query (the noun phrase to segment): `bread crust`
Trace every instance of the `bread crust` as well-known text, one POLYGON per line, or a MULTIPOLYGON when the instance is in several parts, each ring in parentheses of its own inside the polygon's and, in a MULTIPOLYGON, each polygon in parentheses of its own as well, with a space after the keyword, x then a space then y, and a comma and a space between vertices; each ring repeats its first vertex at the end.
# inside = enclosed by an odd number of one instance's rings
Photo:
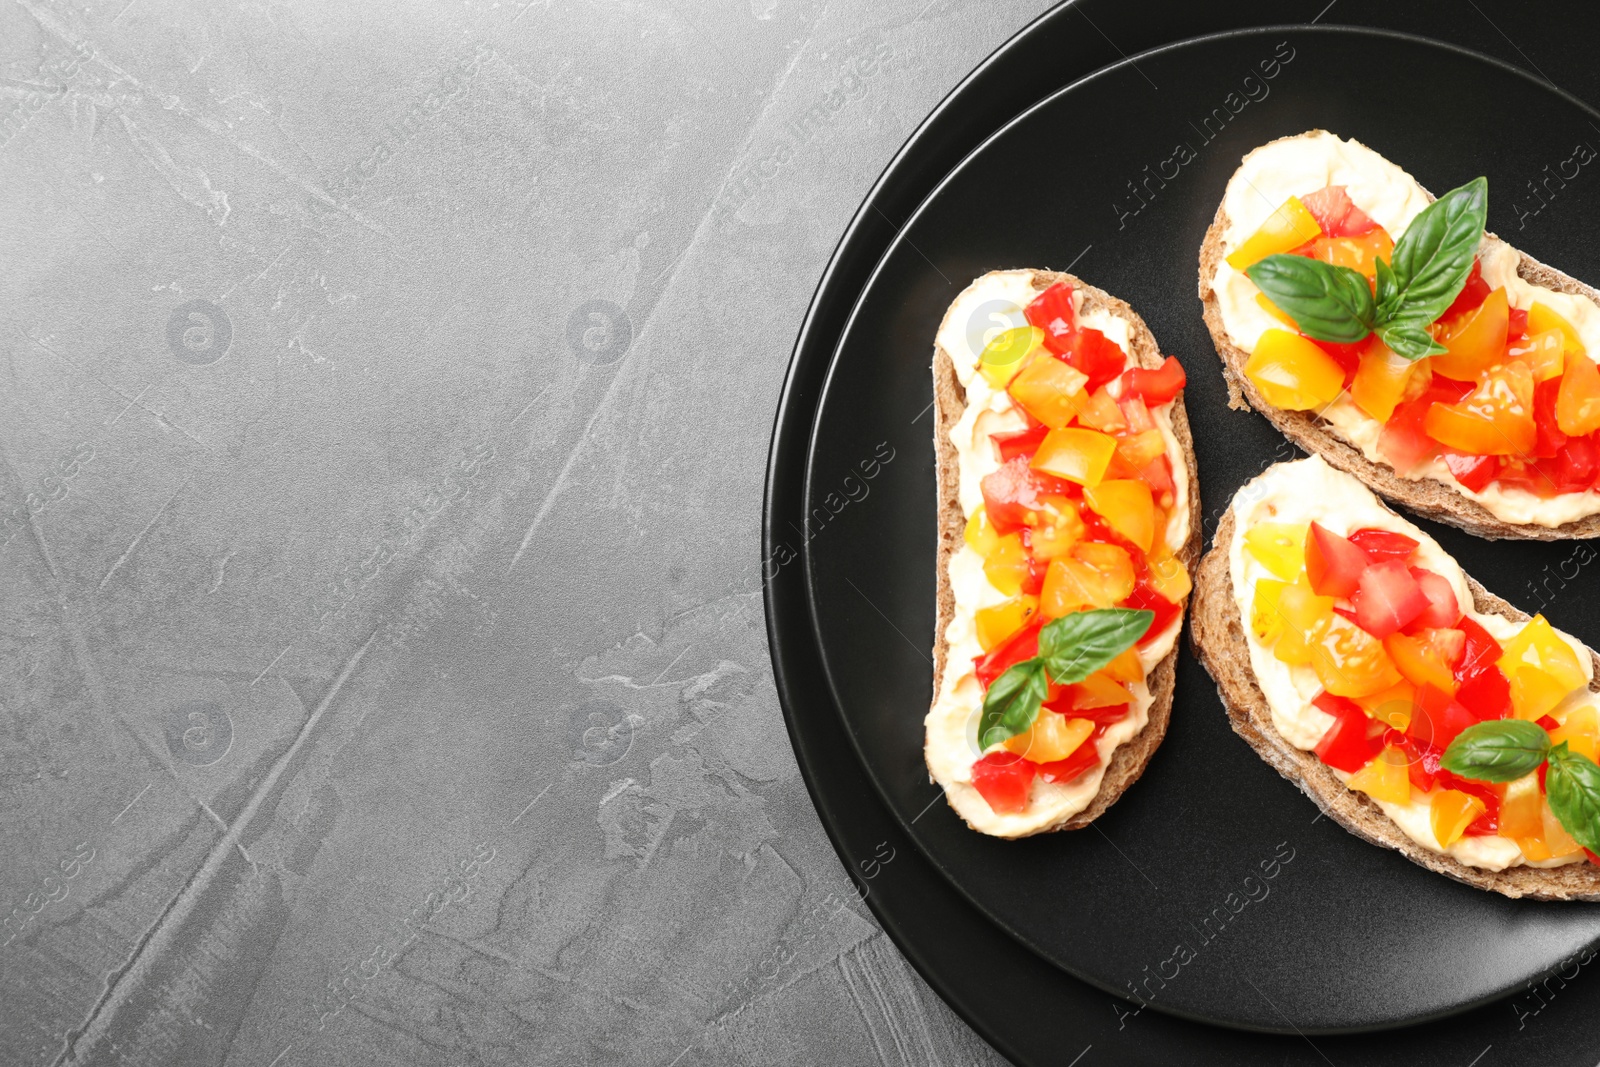
MULTIPOLYGON (((1216 531, 1212 547, 1200 564, 1193 593, 1190 632, 1193 652, 1215 681, 1233 729, 1270 765, 1309 796, 1323 812, 1353 834, 1373 844, 1393 849, 1417 864, 1471 886, 1512 897, 1542 900, 1600 900, 1600 866, 1578 862, 1555 868, 1514 867, 1496 872, 1468 866, 1445 854, 1426 849, 1404 833, 1367 794, 1349 789, 1313 752, 1295 748, 1273 726, 1268 703, 1253 674, 1248 643, 1232 585, 1229 554, 1237 519, 1231 505, 1216 531)), ((1469 575, 1467 579, 1477 612, 1496 614, 1514 621, 1526 621, 1529 616, 1488 591, 1469 575)), ((1591 649, 1596 668, 1591 690, 1600 685, 1600 659, 1591 649)))
MULTIPOLYGON (((948 573, 949 559, 963 542, 966 519, 959 502, 959 468, 957 452, 949 434, 965 410, 966 395, 949 352, 936 342, 932 364, 937 487, 937 614, 933 654, 935 703, 941 690, 948 652, 945 631, 955 612, 955 600, 948 573)), ((1179 642, 1175 640, 1173 649, 1154 666, 1146 680, 1153 698, 1145 728, 1114 751, 1097 793, 1084 810, 1016 836, 1083 828, 1105 811, 1140 777, 1165 734, 1170 719, 1179 642)), ((1137 366, 1154 369, 1164 361, 1156 340, 1144 321, 1127 303, 1067 273, 1033 269, 1031 284, 1034 294, 1065 281, 1081 294, 1081 311, 1106 310, 1129 322, 1129 354, 1137 366)), ((1188 475, 1190 529, 1187 538, 1174 554, 1193 575, 1201 546, 1200 503, 1197 464, 1181 391, 1171 408, 1171 430, 1183 452, 1188 475)))
MULTIPOLYGON (((1283 410, 1267 403, 1243 371, 1250 354, 1233 344, 1226 334, 1213 282, 1223 258, 1222 240, 1228 221, 1225 201, 1220 204, 1199 251, 1199 292, 1205 321, 1223 365, 1232 408, 1253 407, 1304 451, 1321 456, 1330 464, 1353 475, 1378 494, 1417 513, 1488 539, 1562 540, 1600 536, 1600 513, 1552 527, 1506 522, 1449 484, 1430 478, 1412 480, 1399 475, 1392 467, 1367 459, 1360 449, 1338 437, 1329 425, 1313 413, 1283 410)), ((1600 305, 1600 291, 1522 253, 1518 273, 1525 281, 1557 291, 1582 296, 1600 305)), ((1485 249, 1506 243, 1487 231, 1480 246, 1485 249)), ((1274 144, 1326 131, 1315 130, 1269 142, 1274 144)))

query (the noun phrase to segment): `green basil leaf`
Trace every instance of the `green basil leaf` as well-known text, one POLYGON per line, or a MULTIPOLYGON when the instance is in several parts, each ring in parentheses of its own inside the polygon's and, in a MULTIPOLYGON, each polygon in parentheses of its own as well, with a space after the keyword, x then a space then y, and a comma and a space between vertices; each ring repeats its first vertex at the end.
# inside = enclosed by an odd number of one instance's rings
POLYGON ((1581 845, 1591 851, 1600 852, 1600 766, 1580 754, 1570 752, 1565 740, 1550 752, 1546 783, 1547 798, 1552 812, 1571 836, 1581 845))
POLYGON ((1545 761, 1550 749, 1549 734, 1533 722, 1518 720, 1492 720, 1478 723, 1463 730, 1447 746, 1441 759, 1442 768, 1462 777, 1487 782, 1508 782, 1527 775, 1545 761))
POLYGON ((1487 181, 1482 176, 1440 197, 1416 216, 1396 243, 1389 263, 1395 275, 1398 300, 1390 304, 1390 318, 1423 318, 1431 322, 1444 312, 1459 294, 1468 278, 1486 225, 1487 209, 1487 181))
POLYGON ((1040 657, 1053 680, 1060 685, 1081 682, 1138 641, 1153 623, 1153 611, 1122 608, 1110 608, 1073 612, 1054 620, 1042 627, 1039 637, 1040 657))
POLYGON ((1268 256, 1247 268, 1244 272, 1270 300, 1296 323, 1302 333, 1314 339, 1345 344, 1361 341, 1375 326, 1375 307, 1371 289, 1365 276, 1356 271, 1299 255, 1276 254, 1268 256))
POLYGON ((1392 268, 1387 261, 1381 258, 1375 258, 1375 300, 1376 304, 1375 321, 1381 324, 1391 321, 1399 305, 1401 295, 1398 280, 1392 268))
POLYGON ((993 681, 986 692, 979 724, 980 746, 985 749, 1027 730, 1033 723, 1048 692, 1048 685, 1043 662, 1035 658, 1014 664, 993 681))
POLYGON ((1376 331, 1381 341, 1396 354, 1410 360, 1447 352, 1446 348, 1435 341, 1430 331, 1431 320, 1426 318, 1403 317, 1380 325, 1376 331))

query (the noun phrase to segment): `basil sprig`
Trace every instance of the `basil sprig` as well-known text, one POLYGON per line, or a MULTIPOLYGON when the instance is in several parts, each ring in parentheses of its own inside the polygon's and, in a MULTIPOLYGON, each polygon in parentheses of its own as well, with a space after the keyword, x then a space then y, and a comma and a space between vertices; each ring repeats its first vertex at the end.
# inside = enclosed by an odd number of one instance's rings
POLYGON ((1600 852, 1600 766, 1580 754, 1569 751, 1568 744, 1564 741, 1549 752, 1545 786, 1550 809, 1574 840, 1590 851, 1600 852))
POLYGON ((1550 751, 1550 740, 1547 731, 1535 723, 1522 720, 1492 720, 1475 724, 1461 731, 1445 749, 1440 764, 1444 769, 1465 778, 1497 783, 1513 781, 1534 771, 1546 758, 1550 751))
POLYGON ((1070 613, 1043 625, 1038 636, 1039 655, 1011 666, 992 682, 985 696, 979 724, 979 743, 984 750, 1030 728, 1035 720, 1051 683, 1074 685, 1104 667, 1143 636, 1154 620, 1153 611, 1111 607, 1070 613))
POLYGON ((1395 353, 1411 360, 1447 351, 1432 338, 1429 327, 1457 298, 1470 274, 1487 219, 1487 179, 1480 177, 1440 197, 1417 215, 1395 244, 1390 261, 1376 260, 1376 294, 1361 273, 1302 256, 1275 253, 1246 268, 1245 275, 1310 338, 1341 344, 1358 342, 1373 332, 1395 353))

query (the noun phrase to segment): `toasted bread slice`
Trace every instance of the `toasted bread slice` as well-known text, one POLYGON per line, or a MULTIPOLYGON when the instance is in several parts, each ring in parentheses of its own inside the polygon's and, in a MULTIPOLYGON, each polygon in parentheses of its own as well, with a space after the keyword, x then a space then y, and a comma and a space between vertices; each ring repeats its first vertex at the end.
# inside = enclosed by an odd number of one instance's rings
MULTIPOLYGON (((1295 747, 1275 727, 1268 702, 1252 668, 1250 648, 1234 592, 1229 555, 1237 519, 1235 508, 1230 505, 1200 566, 1191 603, 1190 637, 1195 655, 1214 678, 1234 731, 1246 740, 1266 762, 1303 791, 1325 813, 1350 832, 1371 843, 1396 850, 1415 863, 1469 885, 1511 897, 1547 900, 1600 900, 1600 867, 1582 861, 1545 869, 1524 865, 1494 871, 1466 864, 1421 845, 1411 838, 1368 795, 1348 788, 1314 752, 1295 747)), ((1476 611, 1522 622, 1530 617, 1487 590, 1469 575, 1467 579, 1476 611)), ((1595 668, 1591 691, 1600 691, 1600 657, 1589 651, 1595 668)))
MULTIPOLYGON (((1250 354, 1230 341, 1213 284, 1224 257, 1223 238, 1229 222, 1225 202, 1220 205, 1200 249, 1198 287, 1205 321, 1223 363, 1232 408, 1253 407, 1306 452, 1321 455, 1329 463, 1356 476, 1375 492, 1413 511, 1488 539, 1527 539, 1550 540, 1588 538, 1600 535, 1600 512, 1554 526, 1507 522, 1467 495, 1456 484, 1428 477, 1408 479, 1386 463, 1370 461, 1361 449, 1345 440, 1314 412, 1284 410, 1267 403, 1243 371, 1250 354)), ((1600 306, 1600 291, 1520 252, 1517 274, 1528 282, 1554 291, 1576 295, 1600 306)), ((1480 248, 1484 251, 1507 244, 1491 233, 1485 233, 1480 248)), ((1268 146, 1326 133, 1316 130, 1270 142, 1268 146)), ((1429 201, 1434 195, 1423 190, 1429 201)))
MULTIPOLYGON (((936 341, 932 364, 937 488, 937 615, 933 653, 935 707, 942 691, 949 650, 945 632, 957 609, 948 569, 952 555, 961 548, 966 520, 959 498, 960 475, 957 451, 950 434, 965 410, 967 397, 949 351, 936 341)), ((1146 680, 1153 699, 1146 724, 1138 734, 1116 748, 1104 772, 1099 788, 1087 807, 1039 819, 1037 825, 1001 831, 978 825, 990 809, 969 784, 953 783, 958 796, 946 785, 946 798, 971 828, 1005 837, 1022 837, 1045 832, 1083 828, 1105 811, 1140 777, 1166 732, 1172 706, 1178 642, 1149 672, 1146 680)), ((1154 369, 1164 362, 1158 344, 1143 320, 1127 303, 1065 272, 1029 270, 1028 289, 1034 296, 1059 282, 1068 282, 1081 297, 1080 314, 1102 310, 1126 321, 1129 328, 1128 352, 1137 366, 1154 369)), ((1189 525, 1185 541, 1174 553, 1192 575, 1201 547, 1198 477, 1192 441, 1181 391, 1170 407, 1170 430, 1182 453, 1186 474, 1189 525)))

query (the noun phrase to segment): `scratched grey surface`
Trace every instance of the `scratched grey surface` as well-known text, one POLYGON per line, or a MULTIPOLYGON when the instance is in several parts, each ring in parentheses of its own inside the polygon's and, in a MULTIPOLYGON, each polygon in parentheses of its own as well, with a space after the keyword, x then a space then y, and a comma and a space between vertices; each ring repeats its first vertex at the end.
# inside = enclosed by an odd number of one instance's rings
POLYGON ((760 612, 758 510, 770 421, 797 324, 834 243, 873 179, 923 115, 974 64, 1046 5, 901 2, 378 3, 17 0, 0 6, 0 504, 0 1064, 993 1064, 1001 1061, 921 983, 852 894, 800 781, 773 691, 760 612))

